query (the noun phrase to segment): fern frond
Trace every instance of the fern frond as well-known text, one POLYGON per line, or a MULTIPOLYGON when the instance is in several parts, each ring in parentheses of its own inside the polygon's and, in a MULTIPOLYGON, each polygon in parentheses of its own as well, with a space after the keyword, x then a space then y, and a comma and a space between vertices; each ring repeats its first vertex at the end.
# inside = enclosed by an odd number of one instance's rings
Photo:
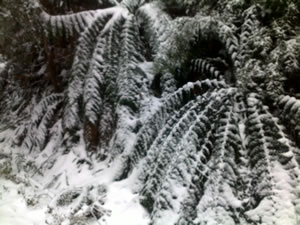
MULTIPOLYGON (((277 100, 278 106, 281 112, 280 115, 281 118, 288 123, 289 130, 291 130, 291 133, 295 140, 298 146, 299 146, 300 128, 300 100, 299 100, 294 97, 281 95, 277 100)), ((298 150, 294 152, 296 155, 298 163, 300 163, 300 151, 298 150)))
POLYGON ((245 10, 243 14, 244 20, 244 22, 241 27, 240 41, 239 50, 239 57, 241 61, 241 64, 244 64, 246 60, 248 60, 251 56, 252 50, 250 47, 249 42, 251 41, 251 37, 254 35, 258 28, 259 24, 257 16, 258 5, 254 5, 245 10))
POLYGON ((200 73, 209 77, 213 79, 222 79, 223 77, 223 76, 220 71, 206 60, 202 59, 194 59, 191 61, 191 65, 190 70, 192 73, 200 73))
POLYGON ((214 218, 214 223, 221 224, 225 224, 233 222, 235 223, 240 220, 240 216, 238 212, 242 208, 240 199, 238 199, 237 190, 237 181, 239 176, 238 172, 237 163, 238 153, 241 143, 241 138, 239 134, 238 121, 237 122, 238 115, 235 111, 233 101, 231 104, 223 114, 219 115, 218 122, 219 123, 216 128, 215 140, 212 144, 216 147, 213 149, 211 159, 208 163, 209 172, 207 172, 207 180, 204 185, 204 192, 197 207, 197 217, 195 221, 207 222, 214 218))
POLYGON ((87 77, 84 82, 84 88, 83 99, 85 106, 85 116, 88 121, 93 124, 97 125, 99 118, 102 102, 101 90, 103 87, 104 79, 103 75, 105 68, 105 63, 103 57, 106 41, 101 37, 99 37, 92 57, 92 61, 86 76, 87 77))
POLYGON ((109 76, 113 80, 109 81, 109 85, 115 85, 116 91, 114 98, 117 104, 115 110, 117 121, 117 131, 114 137, 114 144, 111 148, 113 149, 112 158, 117 154, 114 153, 121 153, 126 147, 126 141, 135 131, 137 120, 139 114, 141 98, 141 92, 143 85, 144 73, 139 73, 138 64, 143 62, 145 60, 142 52, 142 44, 140 39, 135 17, 133 15, 129 15, 126 19, 121 28, 121 33, 119 43, 120 48, 119 53, 119 57, 114 60, 118 63, 117 67, 112 64, 109 76), (115 74, 112 78, 113 72, 115 74))
POLYGON ((122 47, 120 55, 121 58, 122 56, 121 62, 123 66, 127 64, 128 63, 136 63, 144 61, 144 57, 141 53, 142 48, 141 50, 142 45, 139 36, 139 32, 136 19, 133 15, 129 15, 126 20, 123 26, 123 28, 121 34, 121 39, 122 47))
POLYGON ((33 112, 30 120, 29 127, 22 132, 16 135, 21 135, 20 138, 25 137, 25 138, 22 142, 26 148, 32 150, 32 149, 41 151, 45 146, 46 140, 50 132, 51 124, 53 125, 53 120, 59 106, 63 100, 63 94, 52 94, 41 101, 35 108, 33 112))
POLYGON ((121 34, 120 32, 126 20, 124 17, 120 17, 119 20, 115 20, 106 36, 106 47, 103 56, 107 65, 104 72, 105 84, 103 91, 102 89, 103 101, 99 124, 102 124, 99 128, 99 140, 101 140, 100 145, 102 147, 107 146, 109 141, 112 137, 113 133, 115 129, 117 120, 115 114, 115 104, 117 97, 117 91, 115 91, 117 86, 116 81, 118 76, 120 72, 120 52, 122 47, 121 42, 121 34))
POLYGON ((245 213, 248 217, 255 221, 259 220, 264 223, 280 224, 283 219, 286 223, 294 224, 297 220, 295 200, 299 197, 294 192, 286 190, 296 190, 298 184, 295 178, 296 171, 299 167, 295 160, 294 155, 290 148, 291 143, 286 143, 282 129, 268 111, 267 107, 263 106, 261 100, 252 93, 249 97, 248 102, 250 116, 248 122, 249 146, 249 153, 250 165, 252 172, 252 190, 253 196, 251 210, 245 213), (286 199, 283 203, 282 198, 286 199))
POLYGON ((75 130, 79 126, 81 121, 79 114, 80 102, 80 98, 83 93, 84 82, 84 78, 88 72, 91 65, 91 59, 93 55, 95 46, 97 42, 97 38, 101 33, 105 26, 108 20, 113 16, 108 14, 106 18, 98 17, 93 23, 91 27, 90 27, 83 33, 79 39, 79 44, 76 51, 72 68, 71 73, 70 83, 68 89, 68 101, 66 109, 64 113, 63 122, 64 128, 69 131, 75 130))
POLYGON ((300 100, 296 99, 295 97, 287 96, 282 95, 282 96, 279 97, 277 102, 279 106, 282 111, 282 115, 286 118, 293 119, 295 124, 300 124, 300 119, 299 121, 300 115, 300 100))
POLYGON ((142 26, 144 27, 145 37, 149 44, 151 48, 152 52, 153 55, 157 53, 158 52, 161 45, 167 41, 168 35, 168 30, 172 29, 172 25, 170 16, 163 11, 159 6, 158 3, 153 2, 151 3, 145 4, 144 6, 140 7, 138 13, 138 17, 142 26))
POLYGON ((71 37, 75 34, 79 34, 94 24, 95 20, 99 20, 101 18, 106 18, 113 15, 118 9, 118 7, 111 7, 113 8, 94 10, 87 11, 66 15, 59 15, 55 16, 51 15, 42 10, 41 17, 46 27, 46 32, 48 29, 51 36, 60 36, 71 37))
MULTIPOLYGON (((179 216, 183 202, 189 197, 188 189, 192 182, 191 172, 193 175, 198 163, 196 158, 195 160, 195 154, 201 156, 199 157, 203 162, 202 169, 206 170, 205 161, 209 161, 210 155, 210 151, 201 152, 202 155, 197 151, 201 146, 203 139, 212 128, 208 122, 213 120, 218 117, 217 115, 224 110, 225 104, 226 106, 227 91, 221 90, 219 96, 212 94, 210 103, 206 105, 204 100, 202 107, 197 107, 202 109, 190 125, 188 123, 189 129, 182 135, 178 135, 183 137, 178 144, 172 142, 173 147, 164 148, 164 144, 162 144, 159 151, 161 156, 167 152, 170 162, 162 157, 157 158, 156 162, 159 162, 158 167, 154 168, 148 168, 148 171, 155 171, 148 177, 152 177, 146 182, 146 189, 143 189, 142 194, 146 194, 147 198, 150 195, 149 190, 153 193, 154 201, 154 208, 152 215, 155 221, 165 217, 165 210, 171 210, 176 216, 174 218, 175 222, 178 215, 179 216), (220 104, 221 100, 224 104, 222 107, 220 104), (154 188, 151 188, 151 184, 155 184, 154 188), (172 148, 173 152, 167 150, 172 148)), ((168 143, 168 137, 164 140, 168 143)))
POLYGON ((226 87, 226 85, 223 81, 211 80, 205 80, 193 83, 189 83, 177 91, 165 97, 160 106, 149 118, 139 131, 133 146, 125 151, 122 155, 122 163, 124 167, 125 165, 127 169, 121 168, 116 176, 116 179, 126 176, 139 161, 139 160, 145 156, 148 150, 151 146, 157 136, 159 132, 166 124, 168 118, 170 118, 174 111, 177 111, 189 102, 196 98, 196 97, 205 93, 213 90, 217 90, 221 88, 226 87))
POLYGON ((283 65, 282 65, 284 72, 285 73, 291 76, 299 72, 300 67, 299 63, 299 59, 300 45, 296 39, 292 39, 285 42, 284 43, 284 50, 281 52, 284 52, 283 57, 282 55, 283 61, 283 65))
POLYGON ((145 143, 141 149, 137 144, 134 151, 136 155, 137 159, 141 156, 145 156, 145 150, 149 149, 149 148, 156 136, 159 131, 165 124, 167 122, 166 119, 170 117, 173 113, 173 112, 178 110, 186 104, 196 98, 197 96, 205 94, 207 92, 225 87, 227 86, 223 81, 211 80, 206 80, 202 81, 198 81, 194 83, 189 83, 184 86, 175 92, 165 97, 165 98, 162 102, 161 107, 152 115, 150 120, 142 127, 138 137, 137 143, 145 143), (142 139, 139 141, 140 137, 142 139))
POLYGON ((208 178, 209 172, 209 168, 207 164, 211 158, 213 150, 213 144, 215 132, 215 126, 213 123, 209 132, 207 132, 205 136, 197 140, 198 144, 197 152, 195 153, 192 151, 190 156, 188 159, 190 165, 191 163, 190 175, 191 179, 187 189, 188 194, 187 198, 183 202, 181 208, 180 216, 179 216, 177 224, 181 225, 188 224, 193 224, 197 216, 197 211, 196 209, 199 202, 203 195, 204 185, 208 178))

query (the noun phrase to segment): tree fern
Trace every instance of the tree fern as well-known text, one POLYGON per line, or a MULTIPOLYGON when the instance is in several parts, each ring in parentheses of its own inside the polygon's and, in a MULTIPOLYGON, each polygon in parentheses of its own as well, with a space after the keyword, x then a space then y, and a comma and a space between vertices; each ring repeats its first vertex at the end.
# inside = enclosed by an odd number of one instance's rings
MULTIPOLYGON (((29 111, 31 107, 26 107, 26 102, 39 102, 30 119, 24 121, 18 132, 19 145, 32 151, 43 150, 52 134, 51 126, 62 127, 63 139, 57 138, 58 145, 64 144, 63 154, 75 154, 75 145, 85 142, 86 150, 95 154, 87 154, 85 159, 75 160, 78 167, 83 168, 84 163, 101 168, 96 174, 111 174, 110 180, 119 181, 129 178, 134 180, 136 193, 141 204, 147 209, 152 225, 221 224, 278 224, 294 225, 299 223, 300 192, 299 185, 299 167, 300 159, 299 142, 300 104, 298 99, 299 45, 296 35, 296 29, 300 24, 294 19, 298 9, 294 2, 282 4, 287 13, 265 11, 269 7, 263 2, 259 5, 249 1, 204 1, 196 2, 124 0, 115 2, 108 8, 54 16, 42 11, 41 17, 47 37, 55 42, 57 37, 61 36, 78 38, 72 67, 63 79, 66 91, 59 94, 46 95, 49 91, 38 90, 40 96, 27 101, 20 106, 22 92, 16 92, 0 104, 6 108, 16 99, 13 112, 29 111), (191 5, 202 5, 198 8, 192 9, 191 5)), ((109 213, 99 205, 95 187, 85 186, 75 190, 71 189, 57 197, 52 208, 59 208, 51 214, 58 216, 60 210, 66 210, 58 220, 57 224, 64 223, 66 218, 75 224, 78 219, 86 221, 93 215, 97 218, 109 213), (59 203, 65 200, 70 203, 64 205, 59 203)), ((13 94, 12 84, 5 84, 3 94, 13 94)), ((60 181, 61 172, 46 187, 50 188, 60 181)), ((42 172, 55 164, 54 160, 41 167, 42 172)), ((53 151, 58 157, 60 153, 57 146, 53 151)))
MULTIPOLYGON (((164 101, 161 106, 151 117, 147 122, 141 129, 138 135, 134 148, 128 153, 132 159, 131 158, 132 163, 137 163, 139 158, 142 156, 145 156, 146 150, 151 146, 157 135, 160 129, 167 123, 167 119, 171 116, 174 111, 179 111, 181 107, 185 106, 189 101, 193 100, 197 96, 202 94, 209 90, 212 90, 216 88, 221 88, 227 85, 223 81, 210 80, 205 80, 201 82, 200 81, 193 83, 189 83, 174 93, 166 96, 164 101)), ((180 113, 184 113, 184 109, 183 111, 180 113)))

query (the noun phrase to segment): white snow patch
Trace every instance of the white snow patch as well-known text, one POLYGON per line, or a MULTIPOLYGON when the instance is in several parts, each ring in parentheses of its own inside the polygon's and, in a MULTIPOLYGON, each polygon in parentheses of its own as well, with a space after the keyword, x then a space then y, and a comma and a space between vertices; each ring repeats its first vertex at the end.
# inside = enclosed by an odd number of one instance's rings
POLYGON ((111 211, 111 216, 106 216, 101 220, 106 222, 107 225, 118 225, 122 224, 139 225, 146 225, 150 223, 150 219, 145 209, 141 206, 139 202, 139 198, 138 194, 132 193, 129 186, 131 182, 125 181, 112 183, 109 188, 107 195, 107 201, 103 207, 111 211))
POLYGON ((20 186, 10 181, 0 178, 0 224, 3 225, 46 225, 44 221, 45 221, 45 207, 29 208, 27 206, 24 197, 18 193, 20 186))

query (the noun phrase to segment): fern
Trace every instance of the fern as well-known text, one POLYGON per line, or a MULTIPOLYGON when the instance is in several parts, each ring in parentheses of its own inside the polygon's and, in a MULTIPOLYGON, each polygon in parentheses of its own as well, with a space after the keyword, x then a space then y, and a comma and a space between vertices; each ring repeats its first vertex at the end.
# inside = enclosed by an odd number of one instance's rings
MULTIPOLYGON (((282 112, 281 117, 289 126, 288 127, 291 131, 292 137, 293 135, 295 139, 297 144, 299 143, 299 133, 300 129, 299 125, 300 113, 300 102, 296 98, 288 96, 280 96, 278 99, 278 106, 282 112)), ((298 163, 300 162, 300 151, 294 148, 293 147, 294 153, 296 155, 298 163)))
POLYGON ((276 122, 268 112, 267 108, 262 106, 260 100, 254 95, 249 95, 249 135, 251 135, 249 139, 249 147, 252 149, 249 152, 250 162, 253 178, 253 194, 255 197, 253 203, 257 208, 254 210, 246 213, 256 221, 260 220, 263 222, 278 224, 285 218, 291 223, 296 220, 297 216, 295 210, 293 213, 293 208, 295 208, 294 201, 297 197, 292 193, 284 193, 286 187, 278 183, 278 179, 284 179, 289 188, 296 189, 297 181, 292 177, 294 176, 293 167, 299 167, 292 161, 293 157, 293 154, 287 145, 289 143, 282 142, 282 133, 276 122), (288 194, 287 201, 283 202, 281 200, 284 194, 288 194), (257 213, 257 212, 262 206, 264 209, 263 214, 257 213), (286 165, 290 163, 295 165, 291 167, 286 165), (272 212, 276 212, 276 216, 274 217, 272 212), (286 218, 287 211, 289 216, 286 218), (274 131, 276 135, 274 139, 274 131))
POLYGON ((221 88, 226 86, 225 82, 213 80, 205 80, 201 82, 200 81, 193 83, 189 83, 174 93, 166 96, 162 104, 162 107, 157 110, 151 117, 151 118, 141 129, 138 135, 137 140, 132 152, 130 154, 132 158, 132 161, 137 163, 140 156, 144 156, 146 151, 151 145, 156 137, 157 133, 166 123, 166 119, 171 116, 174 111, 179 109, 197 96, 203 94, 207 91, 212 90, 216 88, 221 88), (143 144, 140 147, 139 144, 143 144))
POLYGON ((223 76, 220 71, 208 62, 206 60, 200 59, 195 59, 191 61, 191 72, 197 73, 201 73, 203 75, 205 74, 210 77, 214 79, 222 79, 223 77, 223 76))
POLYGON ((63 100, 63 95, 59 94, 52 94, 41 101, 35 108, 33 112, 29 123, 24 126, 25 129, 19 130, 16 135, 19 140, 18 143, 19 145, 23 144, 27 149, 34 150, 42 150, 47 142, 47 138, 50 132, 49 127, 53 126, 53 119, 59 107, 63 100))
POLYGON ((158 3, 152 2, 153 3, 146 4, 139 9, 138 14, 140 19, 140 23, 143 25, 145 34, 145 38, 146 38, 152 51, 152 54, 156 54, 159 50, 160 47, 164 45, 167 41, 168 37, 167 38, 168 31, 172 29, 171 28, 172 25, 170 16, 163 11, 159 6, 158 3))
MULTIPOLYGON (((197 140, 201 140, 206 133, 210 128, 208 121, 212 119, 214 115, 218 115, 220 109, 215 109, 212 107, 218 107, 220 103, 211 101, 211 105, 207 105, 207 110, 205 109, 199 114, 195 120, 191 120, 196 122, 192 124, 176 148, 170 148, 172 149, 176 149, 174 156, 166 150, 164 150, 172 160, 165 169, 165 172, 161 171, 161 167, 159 163, 152 174, 147 177, 151 177, 150 181, 146 181, 147 189, 143 189, 143 194, 147 196, 149 193, 149 189, 154 193, 157 191, 154 204, 153 216, 155 221, 160 218, 165 218, 163 211, 170 208, 176 214, 180 213, 182 202, 187 198, 183 192, 184 188, 186 191, 191 182, 190 173, 196 168, 193 166, 193 160, 189 160, 196 152, 194 151, 202 145, 196 145, 197 140), (158 189, 151 188, 151 183, 156 185, 152 187, 158 187, 158 189), (165 178, 161 179, 160 173, 165 178), (164 182, 160 185, 159 180, 164 182), (190 157, 187 156, 191 153, 190 157)), ((159 156, 161 159, 157 162, 168 162, 159 156)), ((152 171, 149 167, 148 170, 152 171)), ((164 149, 162 145, 162 149, 164 149)))
POLYGON ((258 6, 254 5, 246 10, 244 13, 244 22, 242 26, 241 25, 240 43, 239 56, 242 63, 243 63, 251 57, 251 50, 249 44, 249 43, 257 31, 258 28, 260 24, 257 17, 258 6))
MULTIPOLYGON (((136 185, 134 189, 140 198, 140 203, 148 210, 152 225, 219 224, 274 224, 299 224, 299 169, 300 157, 299 144, 300 104, 296 94, 299 68, 299 46, 295 33, 298 23, 294 18, 297 13, 296 6, 291 3, 284 4, 288 9, 287 14, 264 14, 265 4, 261 6, 248 1, 206 1, 196 2, 124 0, 115 2, 108 8, 54 16, 42 11, 41 17, 47 37, 53 40, 60 36, 78 38, 72 68, 67 72, 68 78, 62 78, 66 83, 66 93, 48 95, 49 91, 35 89, 40 95, 34 98, 27 92, 14 92, 12 84, 4 84, 3 96, 10 96, 1 101, 1 115, 5 115, 5 109, 14 113, 11 120, 24 111, 28 114, 35 102, 39 102, 27 120, 25 116, 18 132, 18 143, 27 150, 42 151, 57 128, 56 140, 57 144, 53 150, 55 154, 35 169, 43 173, 55 164, 55 158, 60 156, 59 145, 64 144, 62 153, 75 153, 74 145, 84 141, 88 152, 84 159, 75 160, 79 168, 82 161, 92 166, 101 166, 100 174, 113 171, 111 180, 133 179, 136 185), (29 99, 20 104, 24 93, 29 99), (193 9, 189 6, 196 4, 202 7, 193 9), (175 6, 169 9, 171 2, 175 6)), ((97 200, 100 194, 95 191, 95 187, 84 187, 61 194, 53 203, 54 216, 61 210, 65 210, 56 223, 61 224, 67 219, 74 223, 83 223, 91 217, 99 218, 109 213, 97 200)), ((60 183, 62 173, 55 175, 48 188, 60 183)))
POLYGON ((86 29, 80 38, 79 42, 78 51, 75 56, 73 64, 74 65, 71 72, 72 74, 72 79, 69 86, 68 95, 68 106, 64 118, 64 123, 65 129, 70 130, 74 130, 80 121, 79 117, 79 100, 82 95, 83 90, 83 78, 85 74, 89 71, 90 63, 89 58, 93 56, 93 48, 98 36, 105 24, 106 19, 110 18, 111 14, 108 18, 104 17, 105 18, 99 17, 93 24, 90 29, 86 29))

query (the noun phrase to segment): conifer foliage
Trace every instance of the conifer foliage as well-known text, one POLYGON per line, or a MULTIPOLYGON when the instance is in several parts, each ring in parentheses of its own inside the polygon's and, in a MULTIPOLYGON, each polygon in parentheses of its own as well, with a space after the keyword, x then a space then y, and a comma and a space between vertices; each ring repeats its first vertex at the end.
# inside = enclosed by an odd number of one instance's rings
MULTIPOLYGON (((46 37, 54 41, 62 37, 67 39, 78 38, 71 69, 65 74, 66 88, 62 93, 53 93, 41 99, 30 117, 20 122, 17 132, 17 144, 33 151, 42 151, 51 137, 51 128, 61 126, 61 141, 57 143, 68 153, 78 143, 82 132, 89 158, 94 153, 99 161, 107 160, 109 165, 118 164, 113 179, 122 180, 137 173, 136 184, 141 204, 148 210, 153 225, 187 225, 194 224, 227 225, 250 224, 295 225, 300 223, 300 106, 299 93, 300 49, 298 29, 299 3, 294 0, 282 5, 283 13, 273 5, 266 5, 259 1, 198 1, 181 1, 165 1, 124 0, 120 1, 108 1, 107 7, 64 15, 49 15, 40 4, 31 7, 37 7, 46 37)), ((76 209, 68 219, 78 213, 90 194, 87 189, 64 193, 60 198, 75 194, 76 209)), ((91 202, 85 213, 91 213, 96 206, 91 202)), ((65 207, 58 198, 54 204, 65 207)))

